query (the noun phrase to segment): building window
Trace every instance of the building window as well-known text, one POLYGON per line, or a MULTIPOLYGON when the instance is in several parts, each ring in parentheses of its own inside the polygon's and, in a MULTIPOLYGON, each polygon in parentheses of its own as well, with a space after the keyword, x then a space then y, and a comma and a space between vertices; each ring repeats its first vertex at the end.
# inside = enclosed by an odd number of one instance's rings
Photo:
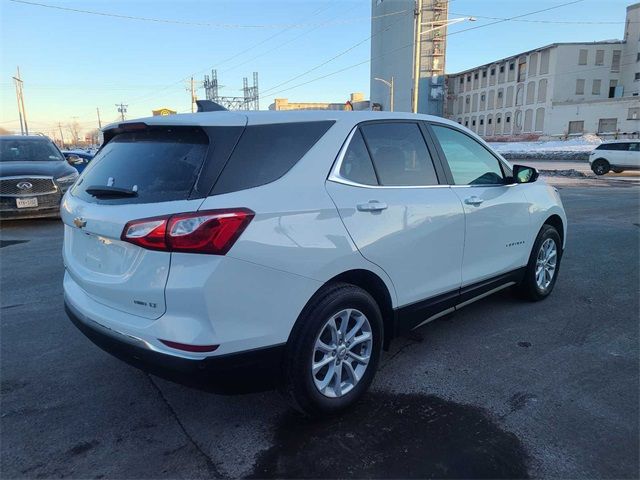
POLYGON ((585 80, 583 79, 577 79, 576 82, 576 87, 575 94, 578 95, 584 95, 585 80))
POLYGON ((468 127, 469 125, 469 121, 467 120, 466 119, 464 123, 465 127, 468 127))
POLYGON ((593 80, 592 89, 592 94, 595 95, 600 95, 601 91, 601 80, 599 79, 595 79, 593 80))
POLYGON ((498 124, 502 123, 501 122, 501 117, 498 117, 496 121, 497 121, 498 124))
POLYGON ((503 91, 501 90, 499 90, 497 95, 499 99, 500 98, 503 98, 503 91))
POLYGON ((492 118, 488 118, 487 122, 490 126, 492 123, 492 118))
POLYGON ((596 50, 595 64, 596 66, 600 66, 604 65, 604 55, 605 51, 603 50, 596 50))
POLYGON ((479 122, 481 126, 484 125, 484 119, 482 118, 480 118, 479 122))
POLYGON ((470 98, 468 95, 465 99, 465 103, 468 104, 470 103, 470 98))
POLYGON ((526 62, 523 62, 518 65, 518 82, 522 82, 525 80, 526 74, 526 62))
POLYGON ((485 101, 486 97, 487 96, 483 93, 482 95, 481 93, 481 101, 485 101))
POLYGON ((506 116, 505 119, 505 123, 510 123, 511 118, 509 117, 511 116, 506 116))
POLYGON ((482 73, 482 78, 486 78, 487 76, 487 72, 485 69, 482 73))
POLYGON ((621 54, 621 50, 614 50, 613 52, 611 68, 611 72, 619 72, 620 70, 621 54))
POLYGON ((467 78, 467 82, 470 82, 471 80, 471 75, 468 75, 467 78))
POLYGON ((587 49, 580 49, 579 52, 578 65, 587 65, 588 51, 587 49))
POLYGON ((476 126, 476 120, 472 120, 472 126, 476 126))
POLYGON ((636 72, 634 76, 634 80, 636 81, 640 81, 640 72, 636 72))
MULTIPOLYGON (((493 76, 494 76, 496 72, 495 67, 492 67, 490 70, 490 75, 493 76)), ((640 58, 640 53, 638 54, 639 56, 639 60, 640 58)))
POLYGON ((478 72, 475 72, 474 75, 474 80, 477 80, 478 78, 478 72))
POLYGON ((608 98, 614 98, 616 93, 617 84, 617 80, 613 79, 615 80, 610 80, 609 91, 608 98))
POLYGON ((504 65, 501 65, 499 68, 499 72, 502 73, 504 73, 505 69, 504 65))
POLYGON ((637 52, 636 62, 640 62, 640 51, 638 54, 637 52))
POLYGON ((640 119, 640 107, 633 107, 628 109, 628 115, 627 119, 630 120, 636 120, 640 119))
POLYGON ((568 130, 568 134, 572 135, 573 134, 582 134, 584 130, 584 121, 570 121, 569 123, 568 130))
POLYGON ((464 77, 460 77, 460 84, 464 84, 464 77))
POLYGON ((603 119, 599 119, 598 128, 598 133, 615 133, 617 130, 617 118, 605 118, 603 119))
POLYGON ((510 63, 509 66, 509 70, 512 71, 515 69, 515 63, 510 63))

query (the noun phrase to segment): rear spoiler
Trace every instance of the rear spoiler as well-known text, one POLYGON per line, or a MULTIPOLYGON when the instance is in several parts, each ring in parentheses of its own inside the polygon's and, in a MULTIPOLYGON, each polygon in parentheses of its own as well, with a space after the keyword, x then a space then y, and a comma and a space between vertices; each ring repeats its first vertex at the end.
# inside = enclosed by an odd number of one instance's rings
POLYGON ((197 108, 197 112, 203 112, 224 111, 228 111, 228 109, 221 105, 213 101, 209 100, 196 100, 197 108))

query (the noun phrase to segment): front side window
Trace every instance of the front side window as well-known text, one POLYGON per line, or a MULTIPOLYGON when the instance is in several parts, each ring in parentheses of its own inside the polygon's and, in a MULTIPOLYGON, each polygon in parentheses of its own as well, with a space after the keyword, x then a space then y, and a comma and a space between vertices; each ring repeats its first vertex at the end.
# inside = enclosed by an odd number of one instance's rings
POLYGON ((504 185, 504 174, 497 158, 490 153, 485 147, 469 136, 458 131, 444 126, 433 125, 433 130, 443 151, 456 185, 504 185))
POLYGON ((381 185, 386 186, 416 186, 437 185, 438 181, 432 160, 419 127, 416 123, 392 122, 394 123, 376 123, 363 125, 361 129, 381 185))
POLYGON ((340 168, 339 175, 346 180, 365 185, 376 185, 378 184, 371 160, 362 136, 361 131, 357 129, 351 140, 343 158, 340 168))

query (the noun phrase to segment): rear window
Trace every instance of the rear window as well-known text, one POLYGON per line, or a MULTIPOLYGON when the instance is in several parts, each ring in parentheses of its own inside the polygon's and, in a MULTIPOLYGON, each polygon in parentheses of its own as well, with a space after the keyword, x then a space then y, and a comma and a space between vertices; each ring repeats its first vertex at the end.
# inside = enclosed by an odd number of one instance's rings
POLYGON ((0 138, 0 162, 46 161, 64 161, 64 158, 57 148, 48 140, 44 139, 40 140, 22 139, 18 137, 11 137, 7 138, 0 138))
POLYGON ((209 143, 208 136, 200 129, 175 127, 118 134, 100 150, 85 170, 80 180, 73 189, 72 194, 90 202, 114 204, 129 203, 144 203, 183 200, 188 198, 201 169, 207 153, 209 143), (114 187, 137 191, 137 196, 124 198, 120 197, 96 198, 85 191, 88 187, 114 187))
POLYGON ((316 122, 306 122, 247 126, 239 142, 214 187, 212 194, 222 194, 267 184, 280 178, 286 173, 306 154, 334 123, 333 121, 320 121, 316 122))

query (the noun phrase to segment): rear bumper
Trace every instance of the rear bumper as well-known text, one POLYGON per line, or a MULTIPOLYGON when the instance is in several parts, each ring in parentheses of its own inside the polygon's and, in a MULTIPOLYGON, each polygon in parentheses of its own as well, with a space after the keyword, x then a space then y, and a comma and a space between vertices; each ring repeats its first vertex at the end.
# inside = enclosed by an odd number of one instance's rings
POLYGON ((92 320, 81 313, 65 300, 65 310, 71 321, 86 337, 103 350, 137 368, 165 379, 191 387, 223 394, 245 393, 266 390, 279 385, 285 345, 279 345, 230 354, 205 357, 198 359, 185 358, 158 351, 143 340, 111 329, 92 320))

